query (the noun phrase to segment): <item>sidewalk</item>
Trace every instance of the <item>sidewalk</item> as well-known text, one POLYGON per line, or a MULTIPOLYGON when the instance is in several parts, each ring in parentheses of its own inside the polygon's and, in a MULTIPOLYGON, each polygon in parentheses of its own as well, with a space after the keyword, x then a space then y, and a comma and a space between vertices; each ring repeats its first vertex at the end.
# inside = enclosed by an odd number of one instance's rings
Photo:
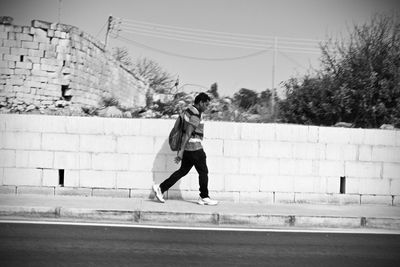
POLYGON ((0 194, 0 219, 58 220, 62 221, 99 222, 130 224, 220 227, 304 229, 369 229, 392 230, 400 233, 400 206, 366 205, 331 205, 289 204, 248 204, 228 202, 220 202, 218 206, 202 206, 197 204, 195 200, 191 201, 183 200, 168 200, 163 204, 150 199, 91 197, 28 195, 16 195, 0 194))

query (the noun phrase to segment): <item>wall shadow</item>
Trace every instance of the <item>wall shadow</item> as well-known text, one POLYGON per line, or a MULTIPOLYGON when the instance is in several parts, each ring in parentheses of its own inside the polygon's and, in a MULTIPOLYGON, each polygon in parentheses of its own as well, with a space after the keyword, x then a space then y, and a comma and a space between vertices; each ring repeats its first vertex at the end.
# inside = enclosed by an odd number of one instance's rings
MULTIPOLYGON (((152 169, 153 181, 154 184, 159 184, 169 177, 172 173, 180 168, 180 163, 175 165, 174 159, 176 152, 171 151, 169 145, 168 136, 164 141, 160 149, 157 153, 154 160, 152 169), (170 167, 172 166, 177 166, 174 168, 170 167)), ((164 199, 183 199, 180 187, 181 180, 179 180, 174 186, 164 193, 164 199)), ((154 200, 155 194, 151 191, 149 198, 154 200)))

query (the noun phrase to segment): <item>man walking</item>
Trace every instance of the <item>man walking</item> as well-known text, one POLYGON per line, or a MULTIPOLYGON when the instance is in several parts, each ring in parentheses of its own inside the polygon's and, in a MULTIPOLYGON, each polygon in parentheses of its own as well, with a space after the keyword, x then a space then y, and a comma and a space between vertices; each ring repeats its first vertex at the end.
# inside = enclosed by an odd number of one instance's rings
POLYGON ((195 97, 194 104, 190 106, 185 110, 183 115, 184 121, 184 131, 181 148, 178 153, 175 159, 176 164, 182 161, 180 168, 171 175, 170 177, 160 184, 153 185, 153 189, 159 202, 164 203, 163 193, 171 187, 180 179, 188 173, 193 166, 195 167, 199 175, 200 195, 198 202, 201 205, 217 205, 219 201, 211 200, 208 194, 208 170, 206 162, 206 155, 203 149, 202 143, 204 131, 204 123, 201 118, 204 111, 208 108, 210 101, 210 97, 205 93, 200 93, 195 97))

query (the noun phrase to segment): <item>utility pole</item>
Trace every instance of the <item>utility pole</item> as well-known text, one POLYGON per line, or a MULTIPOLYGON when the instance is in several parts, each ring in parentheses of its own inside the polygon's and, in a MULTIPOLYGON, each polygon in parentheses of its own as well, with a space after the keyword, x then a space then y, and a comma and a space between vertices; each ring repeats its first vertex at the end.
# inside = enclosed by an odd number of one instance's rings
POLYGON ((271 102, 272 112, 274 111, 275 105, 275 75, 276 65, 277 49, 278 48, 277 45, 278 41, 277 37, 274 37, 273 53, 272 68, 272 97, 271 102))
POLYGON ((110 32, 112 28, 112 24, 113 18, 111 14, 108 19, 108 23, 105 39, 105 48, 107 47, 108 41, 108 37, 110 32))

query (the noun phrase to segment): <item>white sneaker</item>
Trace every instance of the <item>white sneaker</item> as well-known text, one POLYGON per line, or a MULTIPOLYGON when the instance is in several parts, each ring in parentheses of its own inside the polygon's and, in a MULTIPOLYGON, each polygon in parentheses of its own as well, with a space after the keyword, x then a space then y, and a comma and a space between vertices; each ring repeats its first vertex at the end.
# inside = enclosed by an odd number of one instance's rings
POLYGON ((200 205, 208 205, 213 206, 218 204, 218 201, 214 200, 212 200, 208 197, 206 198, 199 198, 198 203, 200 205))
POLYGON ((154 184, 152 188, 155 194, 155 195, 159 202, 164 203, 165 201, 163 197, 163 195, 161 191, 160 186, 158 184, 154 184))

